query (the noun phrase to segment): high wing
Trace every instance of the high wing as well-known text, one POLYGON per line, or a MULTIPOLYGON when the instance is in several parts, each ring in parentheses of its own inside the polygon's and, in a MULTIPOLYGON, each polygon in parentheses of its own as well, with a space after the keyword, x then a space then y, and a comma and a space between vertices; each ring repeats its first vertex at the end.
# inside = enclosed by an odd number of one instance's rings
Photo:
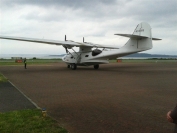
POLYGON ((84 45, 88 47, 92 47, 101 48, 116 49, 120 49, 117 47, 104 45, 96 44, 89 42, 84 42, 80 43, 82 42, 78 42, 77 43, 82 45, 80 47, 84 46, 84 45))
POLYGON ((105 48, 114 49, 118 49, 117 47, 107 46, 96 44, 86 42, 80 43, 82 42, 75 42, 70 40, 62 41, 54 40, 40 39, 30 38, 20 37, 4 36, 0 36, 0 39, 2 39, 14 40, 23 41, 30 42, 41 43, 55 45, 63 45, 64 47, 71 48, 75 46, 78 47, 90 47, 105 48))

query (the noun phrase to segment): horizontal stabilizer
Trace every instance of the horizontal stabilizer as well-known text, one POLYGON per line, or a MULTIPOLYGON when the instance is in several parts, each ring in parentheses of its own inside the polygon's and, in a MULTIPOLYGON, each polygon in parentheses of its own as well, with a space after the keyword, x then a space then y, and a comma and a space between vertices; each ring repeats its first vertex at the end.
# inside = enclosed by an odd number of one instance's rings
POLYGON ((130 34, 115 34, 113 35, 117 35, 131 38, 140 39, 145 38, 149 38, 145 36, 134 35, 130 34))
MULTIPOLYGON (((140 39, 145 38, 149 38, 145 36, 136 35, 128 34, 115 34, 113 35, 117 35, 131 38, 140 39)), ((154 40, 161 40, 163 39, 153 38, 151 39, 154 40)))
POLYGON ((163 39, 156 38, 152 38, 152 40, 161 40, 163 39))

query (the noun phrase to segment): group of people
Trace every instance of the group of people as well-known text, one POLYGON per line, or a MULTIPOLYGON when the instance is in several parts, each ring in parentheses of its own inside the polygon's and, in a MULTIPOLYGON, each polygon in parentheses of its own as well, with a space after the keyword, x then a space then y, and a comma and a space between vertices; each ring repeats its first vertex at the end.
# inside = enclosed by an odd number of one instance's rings
POLYGON ((167 115, 167 119, 170 123, 174 123, 175 125, 174 133, 177 133, 177 104, 176 106, 173 110, 168 112, 167 115))

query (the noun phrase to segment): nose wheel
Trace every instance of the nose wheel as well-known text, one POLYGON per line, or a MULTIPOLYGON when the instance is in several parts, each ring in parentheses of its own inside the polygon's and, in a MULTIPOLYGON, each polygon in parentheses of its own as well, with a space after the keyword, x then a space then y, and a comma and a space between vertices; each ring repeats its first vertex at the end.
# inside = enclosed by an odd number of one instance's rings
POLYGON ((76 70, 77 69, 77 65, 74 63, 72 64, 70 64, 70 68, 73 70, 76 70))
POLYGON ((94 65, 94 69, 98 69, 99 67, 99 65, 94 65))
MULTIPOLYGON (((74 63, 66 66, 68 67, 66 68, 71 68, 72 70, 76 70, 77 69, 77 65, 74 63)), ((99 65, 94 65, 94 69, 98 69, 99 67, 99 65)))

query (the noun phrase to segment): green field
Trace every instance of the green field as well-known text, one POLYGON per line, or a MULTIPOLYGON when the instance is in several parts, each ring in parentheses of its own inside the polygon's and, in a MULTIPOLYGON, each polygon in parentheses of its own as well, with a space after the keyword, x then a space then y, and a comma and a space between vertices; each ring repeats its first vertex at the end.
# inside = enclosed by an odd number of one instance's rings
MULTIPOLYGON (((177 60, 173 59, 119 59, 122 61, 118 63, 166 63, 171 62, 169 63, 176 62, 177 62, 177 60)), ((53 63, 64 62, 60 59, 28 59, 27 61, 27 65, 38 65, 49 64, 53 63)), ((11 59, 0 59, 0 65, 24 65, 22 61, 22 63, 16 63, 15 60, 11 59)), ((117 63, 117 60, 110 60, 110 63, 117 63)))
POLYGON ((9 80, 7 79, 0 73, 0 83, 3 82, 7 82, 9 80))
POLYGON ((67 133, 67 130, 63 129, 65 128, 59 127, 59 126, 57 122, 49 117, 43 117, 41 111, 42 110, 35 109, 33 110, 26 110, 16 111, 4 113, 0 113, 0 132, 3 133, 67 133))
MULTIPOLYGON (((28 59, 27 61, 27 65, 39 65, 44 64, 55 63, 60 62, 63 60, 59 59, 28 59)), ((16 63, 14 59, 0 59, 0 65, 24 65, 22 61, 22 63, 16 63)))
POLYGON ((110 63, 115 63, 113 62, 120 63, 170 63, 177 62, 177 60, 173 59, 120 59, 116 60, 110 60, 110 63), (120 60, 120 62, 117 61, 120 60))

